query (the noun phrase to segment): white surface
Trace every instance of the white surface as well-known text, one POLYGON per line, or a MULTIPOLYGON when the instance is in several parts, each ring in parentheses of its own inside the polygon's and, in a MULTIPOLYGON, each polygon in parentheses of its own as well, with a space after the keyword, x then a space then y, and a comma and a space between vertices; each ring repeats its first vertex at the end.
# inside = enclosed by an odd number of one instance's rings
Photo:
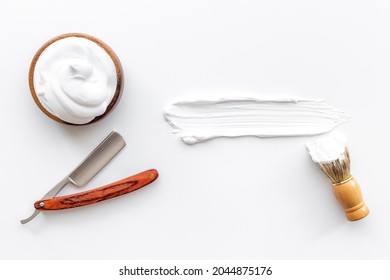
MULTIPOLYGON (((2 30, 0 61, 0 73, 2 90, 1 117, 2 133, 0 226, 0 257, 4 259, 247 259, 384 259, 390 257, 390 187, 387 179, 390 136, 388 132, 390 78, 390 2, 384 1, 251 1, 125 1, 47 1, 6 1, 0 3, 0 23, 2 30), (222 92, 276 95, 289 93, 308 98, 325 98, 330 104, 352 114, 352 120, 341 128, 348 136, 352 162, 352 173, 359 181, 371 213, 366 219, 355 223, 348 222, 332 194, 330 182, 312 161, 305 148, 308 137, 265 139, 251 137, 235 139, 218 139, 190 147, 172 134, 162 115, 163 107, 173 98, 200 93, 217 94, 222 92), (84 32, 102 39, 116 51, 124 67, 126 82, 123 99, 114 112, 105 120, 85 127, 73 127, 58 124, 44 115, 34 103, 30 95, 27 80, 28 67, 35 51, 51 37, 67 32, 84 32), (19 225, 19 220, 31 214, 34 202, 56 183, 112 130, 120 131, 128 145, 84 190, 151 168, 159 169, 160 177, 153 185, 123 197, 92 206, 59 212, 43 213, 27 225, 19 225)), ((62 193, 71 193, 81 190, 70 186, 62 193)))

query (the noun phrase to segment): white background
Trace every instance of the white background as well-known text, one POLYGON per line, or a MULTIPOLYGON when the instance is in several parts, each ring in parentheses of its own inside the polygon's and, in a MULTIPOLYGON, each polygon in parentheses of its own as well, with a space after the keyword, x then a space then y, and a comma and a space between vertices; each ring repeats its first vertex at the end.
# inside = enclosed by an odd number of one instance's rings
POLYGON ((228 1, 224 0, 170 1, 3 1, 0 6, 1 143, 0 259, 388 259, 390 255, 390 184, 387 180, 390 136, 388 132, 390 78, 390 5, 388 1, 228 1), (324 98, 332 105, 344 110, 353 116, 352 121, 339 128, 348 135, 352 161, 352 173, 360 183, 371 214, 363 220, 354 223, 348 222, 332 193, 330 182, 310 159, 303 145, 309 137, 263 139, 248 137, 233 139, 216 139, 202 144, 187 146, 171 132, 162 115, 163 107, 174 98, 197 95, 233 95, 245 93, 256 95, 290 95, 311 98, 324 98), (83 32, 100 38, 113 48, 123 64, 126 82, 124 94, 119 105, 109 117, 92 125, 76 127, 59 124, 45 116, 34 103, 29 91, 27 79, 29 64, 37 49, 50 38, 66 32, 83 32), (66 194, 96 187, 150 168, 157 168, 161 176, 155 183, 134 193, 87 207, 41 214, 25 226, 18 222, 32 213, 34 201, 40 198, 87 155, 113 129, 124 135, 128 146, 83 189, 69 186, 61 193, 66 194))

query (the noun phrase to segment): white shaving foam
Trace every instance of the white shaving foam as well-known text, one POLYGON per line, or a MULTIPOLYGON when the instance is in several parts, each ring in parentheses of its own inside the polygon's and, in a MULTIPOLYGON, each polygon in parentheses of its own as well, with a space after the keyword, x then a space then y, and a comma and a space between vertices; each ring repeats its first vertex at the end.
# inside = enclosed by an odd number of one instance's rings
POLYGON ((350 116, 343 111, 329 105, 323 100, 284 98, 277 99, 273 98, 269 99, 266 98, 262 99, 250 97, 237 97, 235 98, 223 98, 196 100, 184 100, 172 103, 167 106, 164 113, 165 119, 186 144, 192 144, 199 143, 213 138, 220 137, 235 137, 246 136, 269 137, 315 135, 325 133, 346 122, 350 119, 350 116))
POLYGON ((307 142, 306 145, 308 151, 311 156, 313 161, 317 163, 328 163, 336 160, 343 157, 344 153, 347 143, 347 139, 346 135, 340 132, 334 131, 328 134, 307 142))
POLYGON ((104 113, 114 96, 117 85, 117 77, 115 65, 108 53, 100 46, 96 43, 88 39, 76 37, 68 37, 63 39, 56 41, 47 47, 42 53, 36 63, 33 77, 34 87, 38 98, 43 107, 52 114, 66 122, 76 124, 86 124, 104 113))

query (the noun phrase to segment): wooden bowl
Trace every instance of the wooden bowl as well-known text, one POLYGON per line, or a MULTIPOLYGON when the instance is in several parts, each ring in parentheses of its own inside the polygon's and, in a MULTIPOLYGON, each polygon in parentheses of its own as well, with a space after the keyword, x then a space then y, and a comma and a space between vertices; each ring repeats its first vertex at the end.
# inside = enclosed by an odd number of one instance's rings
POLYGON ((116 106, 120 100, 123 91, 124 83, 124 79, 122 67, 120 62, 117 56, 113 50, 105 43, 99 39, 89 35, 80 33, 69 33, 60 35, 53 38, 44 44, 36 53, 33 58, 30 66, 29 71, 28 77, 31 94, 35 102, 42 112, 52 119, 60 123, 71 125, 84 125, 92 123, 102 119, 108 115, 116 106), (54 115, 47 110, 45 108, 41 103, 38 98, 34 86, 34 75, 35 67, 37 62, 44 50, 52 44, 57 41, 69 37, 78 37, 86 39, 91 41, 95 43, 103 49, 109 55, 113 62, 115 66, 117 79, 116 89, 113 97, 110 103, 107 107, 105 112, 101 115, 96 117, 91 121, 85 124, 76 124, 67 122, 54 115))

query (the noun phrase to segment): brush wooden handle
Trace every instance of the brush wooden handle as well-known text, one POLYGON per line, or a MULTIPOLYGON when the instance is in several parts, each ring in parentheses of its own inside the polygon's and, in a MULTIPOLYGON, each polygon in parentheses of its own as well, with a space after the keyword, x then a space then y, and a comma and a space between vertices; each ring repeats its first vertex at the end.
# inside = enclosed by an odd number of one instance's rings
POLYGON ((34 203, 34 207, 38 210, 56 210, 65 209, 83 206, 95 203, 119 196, 136 190, 149 184, 158 178, 158 172, 154 168, 135 175, 107 185, 87 191, 64 196, 57 197, 38 201, 34 203))
POLYGON ((365 217, 369 214, 369 210, 364 201, 362 195, 361 190, 357 181, 352 177, 350 179, 344 182, 337 184, 333 184, 333 191, 337 199, 344 209, 348 220, 353 221, 359 220, 365 217))

